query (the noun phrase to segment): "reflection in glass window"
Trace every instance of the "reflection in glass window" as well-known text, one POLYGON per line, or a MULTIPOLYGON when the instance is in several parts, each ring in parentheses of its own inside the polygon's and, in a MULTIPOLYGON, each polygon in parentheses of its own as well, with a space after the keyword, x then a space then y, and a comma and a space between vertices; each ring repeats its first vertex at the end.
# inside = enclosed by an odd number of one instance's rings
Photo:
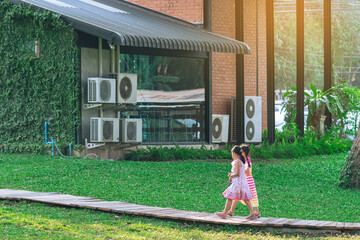
POLYGON ((204 138, 204 121, 205 85, 205 60, 198 58, 186 58, 159 56, 154 56, 127 54, 121 54, 121 73, 133 73, 138 74, 137 108, 130 111, 124 111, 119 114, 121 118, 143 118, 143 142, 154 143, 162 143, 201 142, 204 138))
POLYGON ((186 90, 193 89, 204 88, 204 59, 194 58, 184 58, 174 57, 154 56, 127 54, 121 54, 121 72, 126 73, 134 73, 138 74, 138 89, 172 91, 186 90))

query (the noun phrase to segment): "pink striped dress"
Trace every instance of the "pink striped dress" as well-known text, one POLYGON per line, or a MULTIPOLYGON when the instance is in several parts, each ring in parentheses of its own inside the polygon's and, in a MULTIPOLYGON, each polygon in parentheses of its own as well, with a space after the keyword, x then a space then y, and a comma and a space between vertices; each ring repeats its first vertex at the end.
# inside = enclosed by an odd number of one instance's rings
MULTIPOLYGON (((253 195, 253 197, 250 201, 253 207, 259 207, 259 203, 256 189, 254 180, 252 174, 252 167, 248 168, 250 167, 247 161, 245 164, 245 169, 250 168, 249 169, 251 175, 247 175, 246 178, 247 181, 251 191, 252 191, 253 195)), ((252 166, 251 161, 250 159, 247 159, 251 165, 252 166)), ((241 203, 245 205, 245 202, 241 201, 241 203)))

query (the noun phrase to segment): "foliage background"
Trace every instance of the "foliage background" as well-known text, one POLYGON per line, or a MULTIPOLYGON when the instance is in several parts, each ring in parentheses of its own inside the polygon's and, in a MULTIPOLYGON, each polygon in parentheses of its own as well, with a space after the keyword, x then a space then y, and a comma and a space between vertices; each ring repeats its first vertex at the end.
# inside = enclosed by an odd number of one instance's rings
POLYGON ((49 122, 48 135, 54 137, 54 141, 68 143, 74 141, 76 128, 79 118, 79 103, 78 99, 79 91, 77 71, 78 61, 78 53, 76 45, 76 36, 72 27, 61 20, 58 16, 46 11, 42 12, 23 6, 16 6, 11 3, 0 1, 0 56, 2 60, 0 64, 0 120, 0 143, 3 147, 12 143, 32 143, 44 145, 44 121, 49 122), (39 41, 41 57, 37 58, 34 50, 35 46, 35 41, 39 41))
MULTIPOLYGON (((333 3, 332 8, 332 51, 333 83, 346 83, 350 86, 360 87, 360 76, 359 72, 360 66, 360 54, 359 50, 360 32, 360 12, 355 9, 359 1, 343 1, 338 3, 333 3)), ((275 31, 275 72, 276 84, 275 89, 287 90, 296 85, 296 22, 295 1, 275 0, 275 13, 274 17, 275 31)), ((324 27, 323 23, 324 19, 322 1, 318 1, 310 0, 305 3, 304 28, 305 80, 305 86, 309 86, 312 82, 318 89, 323 87, 324 76, 323 72, 324 60, 323 41, 324 27)))

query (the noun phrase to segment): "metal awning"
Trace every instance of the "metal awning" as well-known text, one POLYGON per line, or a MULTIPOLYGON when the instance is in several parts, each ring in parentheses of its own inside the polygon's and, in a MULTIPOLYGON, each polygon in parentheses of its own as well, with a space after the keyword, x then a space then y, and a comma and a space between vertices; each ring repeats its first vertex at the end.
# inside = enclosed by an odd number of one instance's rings
POLYGON ((250 49, 245 43, 209 32, 203 30, 190 23, 132 4, 123 1, 105 0, 9 0, 15 4, 24 3, 59 14, 66 21, 74 26, 78 30, 106 39, 120 46, 143 47, 177 50, 183 50, 207 52, 211 51, 241 54, 246 54, 250 53, 250 49))

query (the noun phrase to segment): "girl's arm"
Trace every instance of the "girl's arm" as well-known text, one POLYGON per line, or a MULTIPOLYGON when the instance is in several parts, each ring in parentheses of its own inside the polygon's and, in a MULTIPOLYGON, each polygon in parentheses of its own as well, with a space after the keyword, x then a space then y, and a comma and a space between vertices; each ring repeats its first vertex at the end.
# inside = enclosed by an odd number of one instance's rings
POLYGON ((242 165, 241 161, 236 161, 235 164, 236 168, 236 172, 235 173, 230 175, 231 178, 237 177, 240 176, 241 163, 242 165))
POLYGON ((247 169, 246 167, 245 172, 246 176, 250 176, 251 175, 250 168, 252 167, 250 158, 247 158, 245 157, 247 164, 247 169))
POLYGON ((245 169, 245 172, 246 176, 250 176, 251 175, 250 172, 250 167, 249 167, 245 169))

